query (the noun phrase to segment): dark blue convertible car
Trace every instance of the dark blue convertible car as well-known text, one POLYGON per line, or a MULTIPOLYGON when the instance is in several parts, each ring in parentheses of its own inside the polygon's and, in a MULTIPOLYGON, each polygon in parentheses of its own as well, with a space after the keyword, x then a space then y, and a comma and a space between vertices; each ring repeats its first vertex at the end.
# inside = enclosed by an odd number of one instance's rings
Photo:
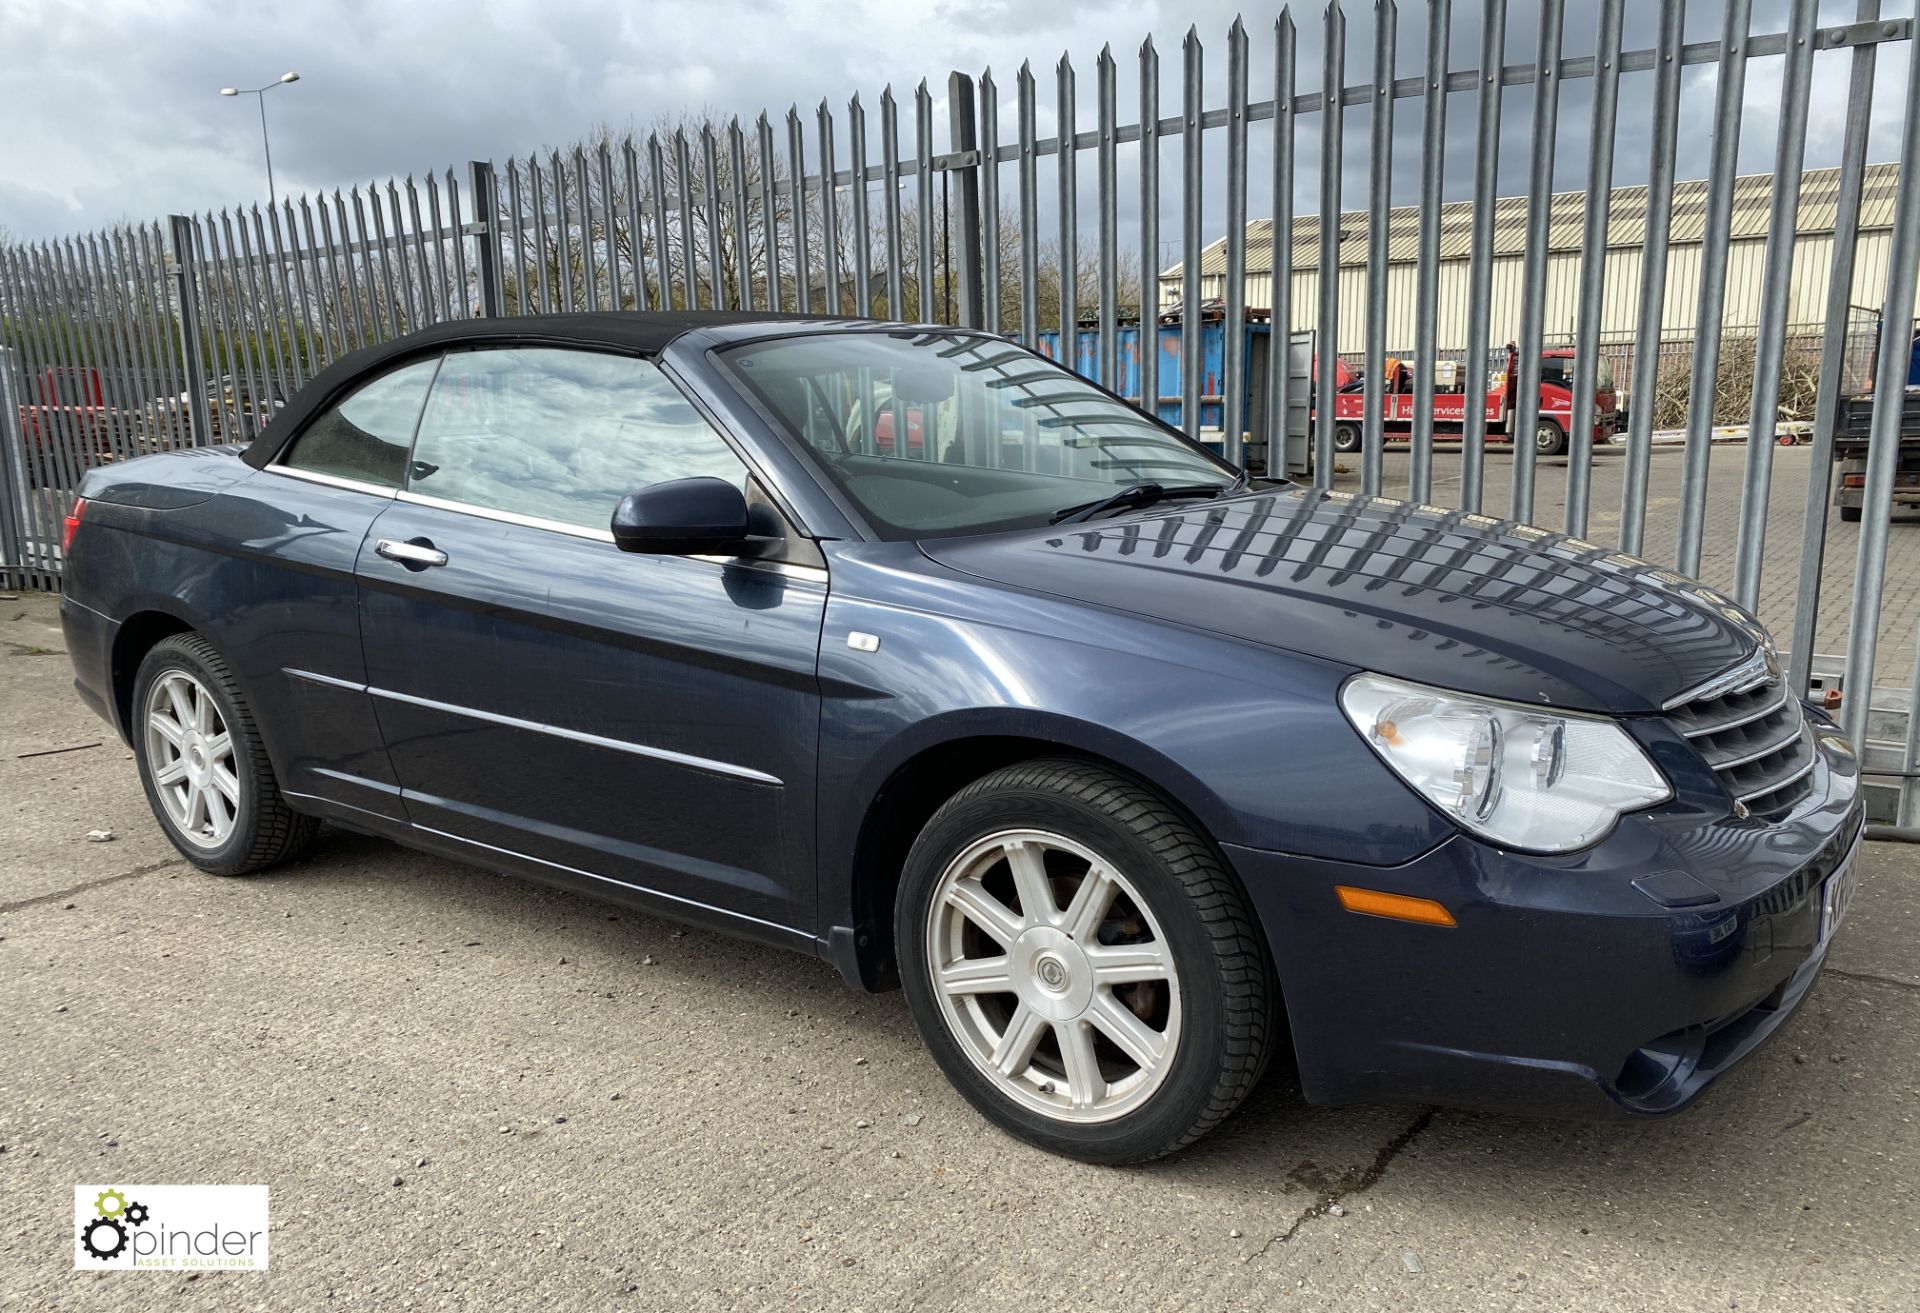
POLYGON ((63 612, 80 694, 128 738, 159 824, 189 860, 216 874, 256 873, 294 856, 324 821, 826 958, 857 987, 901 986, 936 1061, 983 1114, 1036 1145, 1097 1162, 1142 1160, 1187 1144, 1226 1117, 1283 1048, 1315 1102, 1392 1097, 1546 1111, 1657 1114, 1678 1109, 1783 1024, 1810 988, 1846 904, 1862 821, 1856 756, 1828 719, 1793 696, 1755 619, 1699 584, 1581 541, 1468 513, 1253 480, 1107 392, 998 336, 941 328, 735 314, 615 314, 445 324, 346 358, 311 382, 250 446, 158 455, 89 472, 69 521, 63 612))

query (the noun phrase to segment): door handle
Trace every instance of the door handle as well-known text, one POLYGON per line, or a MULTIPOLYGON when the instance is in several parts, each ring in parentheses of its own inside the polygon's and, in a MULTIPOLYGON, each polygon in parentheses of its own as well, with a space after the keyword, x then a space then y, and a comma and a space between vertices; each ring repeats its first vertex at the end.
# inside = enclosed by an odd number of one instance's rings
POLYGON ((417 571, 425 568, 446 565, 449 559, 447 553, 436 548, 427 540, 419 539, 408 541, 389 539, 381 539, 376 542, 375 550, 378 555, 417 571))

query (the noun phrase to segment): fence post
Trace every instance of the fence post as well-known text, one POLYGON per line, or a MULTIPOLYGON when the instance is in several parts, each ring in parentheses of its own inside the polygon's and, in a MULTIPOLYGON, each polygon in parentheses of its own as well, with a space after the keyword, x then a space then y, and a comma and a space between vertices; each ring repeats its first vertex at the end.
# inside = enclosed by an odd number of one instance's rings
POLYGON ((33 581, 28 562, 29 552, 24 526, 25 498, 30 485, 24 470, 24 434, 21 423, 18 394, 15 390, 15 352, 0 344, 0 443, 4 443, 4 454, 0 456, 0 579, 8 589, 29 586, 33 581))
MULTIPOLYGON (((948 83, 948 107, 951 150, 971 154, 972 161, 954 170, 959 193, 953 213, 958 225, 954 235, 958 278, 958 316, 963 327, 978 328, 983 325, 982 224, 980 174, 974 80, 968 75, 957 70, 950 72, 948 83)), ((948 277, 954 277, 956 270, 948 270, 948 277)))
POLYGON ((211 445, 213 439, 208 393, 209 378, 205 362, 197 292, 199 281, 194 275, 195 266, 194 221, 190 216, 172 215, 169 219, 169 231, 179 312, 178 322, 189 413, 191 442, 195 446, 211 445))
POLYGON ((493 167, 489 161, 469 161, 470 193, 473 216, 480 229, 476 236, 476 264, 479 278, 480 312, 483 317, 498 317, 504 314, 501 280, 501 259, 496 181, 493 167))

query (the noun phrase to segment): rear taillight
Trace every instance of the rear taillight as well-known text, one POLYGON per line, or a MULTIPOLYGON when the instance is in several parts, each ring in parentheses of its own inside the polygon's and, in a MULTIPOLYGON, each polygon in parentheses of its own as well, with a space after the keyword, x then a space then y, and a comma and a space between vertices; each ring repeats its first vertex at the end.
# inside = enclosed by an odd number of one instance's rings
POLYGON ((1841 475, 1841 486, 1847 488, 1864 488, 1866 481, 1865 473, 1849 473, 1841 475))
POLYGON ((64 519, 62 543, 63 552, 70 550, 74 539, 83 519, 88 503, 84 498, 76 498, 71 508, 64 519))

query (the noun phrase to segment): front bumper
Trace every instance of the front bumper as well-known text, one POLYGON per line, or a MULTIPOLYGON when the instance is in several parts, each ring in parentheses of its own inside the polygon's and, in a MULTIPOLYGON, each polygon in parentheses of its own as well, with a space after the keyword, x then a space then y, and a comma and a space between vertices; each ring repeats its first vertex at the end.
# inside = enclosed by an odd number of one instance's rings
POLYGON ((1307 1098, 1328 1104, 1403 1098, 1452 1105, 1567 1115, 1660 1115, 1678 1111, 1779 1028, 1805 997, 1825 957, 1820 920, 1824 883, 1852 856, 1864 823, 1854 753, 1829 725, 1815 725, 1819 752, 1811 794, 1788 813, 1765 821, 1651 813, 1629 817, 1596 847, 1561 859, 1509 853, 1460 834, 1402 867, 1380 868, 1228 847, 1272 947, 1307 1098), (1436 900, 1453 912, 1457 926, 1443 928, 1346 912, 1334 893, 1341 884, 1436 900), (1675 884, 1706 900, 1683 907, 1664 905, 1639 886, 1650 884, 1672 902, 1675 884))

